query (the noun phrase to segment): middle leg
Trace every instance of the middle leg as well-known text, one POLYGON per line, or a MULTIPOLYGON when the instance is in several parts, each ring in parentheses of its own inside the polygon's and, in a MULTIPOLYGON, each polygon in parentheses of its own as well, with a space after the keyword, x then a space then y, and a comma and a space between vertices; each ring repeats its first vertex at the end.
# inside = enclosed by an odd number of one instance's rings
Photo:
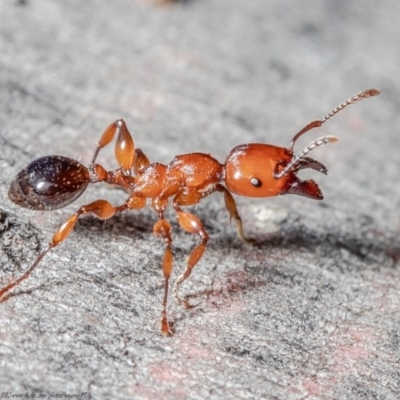
POLYGON ((169 287, 169 281, 173 266, 173 257, 171 249, 172 240, 171 236, 171 232, 172 228, 168 221, 164 219, 162 213, 159 213, 160 218, 154 226, 153 231, 154 235, 163 239, 166 245, 162 266, 164 278, 164 294, 162 306, 163 308, 162 313, 161 328, 163 335, 171 335, 172 333, 168 321, 166 307, 167 307, 167 303, 169 287))
POLYGON ((191 306, 187 300, 180 297, 179 292, 179 287, 190 275, 193 269, 203 255, 206 248, 209 237, 202 222, 195 215, 181 209, 179 205, 186 205, 197 204, 200 200, 202 196, 196 191, 190 191, 186 189, 181 189, 176 195, 173 202, 174 208, 177 214, 178 222, 182 229, 190 233, 199 235, 202 241, 190 254, 188 259, 186 268, 182 274, 177 279, 174 286, 174 296, 177 303, 184 305, 185 308, 191 308, 191 306))

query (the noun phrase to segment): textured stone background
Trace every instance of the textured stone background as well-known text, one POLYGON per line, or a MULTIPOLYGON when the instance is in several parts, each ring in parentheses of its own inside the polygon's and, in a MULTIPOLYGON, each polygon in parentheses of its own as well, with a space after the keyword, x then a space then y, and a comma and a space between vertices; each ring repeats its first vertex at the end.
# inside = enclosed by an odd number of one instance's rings
MULTIPOLYGON (((210 152, 222 162, 228 151, 238 144, 257 141, 287 146, 293 135, 309 121, 321 117, 359 90, 377 86, 383 95, 351 107, 317 132, 310 132, 297 148, 324 134, 336 134, 341 141, 313 154, 331 169, 328 177, 306 171, 301 175, 317 179, 326 197, 322 203, 295 196, 262 200, 237 198, 247 234, 262 243, 254 248, 243 245, 237 238, 218 194, 202 202, 195 212, 203 220, 211 238, 208 251, 183 289, 197 307, 187 312, 170 301, 170 317, 176 329, 175 337, 163 338, 159 332, 162 291, 160 264, 164 245, 151 234, 156 217, 150 209, 120 215, 104 223, 89 216, 82 219, 70 238, 46 257, 29 280, 0 305, 0 392, 78 395, 83 392, 97 399, 252 399, 398 399, 400 390, 400 189, 399 180, 400 160, 399 1, 393 0, 372 1, 220 0, 196 0, 160 7, 143 0, 81 1, 55 2, 51 0, 0 1, 0 187, 1 283, 25 271, 55 230, 80 205, 101 197, 120 205, 125 193, 103 185, 92 186, 74 205, 52 213, 21 210, 7 199, 7 188, 13 176, 30 161, 46 154, 63 154, 88 163, 101 132, 114 118, 125 118, 139 147, 153 160, 167 163, 177 154, 194 151, 210 152)), ((171 212, 174 229, 175 273, 182 270, 185 258, 198 240, 180 231, 171 212)), ((115 167, 112 149, 101 154, 100 161, 109 168, 115 167)))

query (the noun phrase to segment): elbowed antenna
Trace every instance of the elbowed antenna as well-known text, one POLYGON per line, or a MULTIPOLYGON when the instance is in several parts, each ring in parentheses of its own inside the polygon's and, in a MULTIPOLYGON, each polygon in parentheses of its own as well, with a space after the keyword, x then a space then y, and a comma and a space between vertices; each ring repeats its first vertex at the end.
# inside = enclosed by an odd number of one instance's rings
POLYGON ((346 101, 342 103, 335 108, 328 114, 321 119, 322 120, 317 120, 312 122, 307 125, 294 136, 288 149, 293 152, 293 148, 295 143, 297 139, 305 133, 314 128, 319 127, 333 117, 339 112, 345 108, 353 104, 358 101, 371 97, 379 95, 380 91, 376 89, 370 89, 360 92, 346 101))
POLYGON ((334 136, 327 135, 327 136, 320 138, 315 141, 311 143, 300 152, 297 156, 293 157, 292 161, 288 164, 286 166, 283 170, 278 173, 274 173, 274 178, 278 179, 284 176, 288 172, 296 167, 300 160, 311 151, 318 147, 320 147, 332 143, 337 142, 338 138, 334 136))
MULTIPOLYGON (((369 89, 359 93, 340 104, 329 113, 321 119, 313 121, 308 124, 294 136, 288 149, 293 153, 293 147, 298 138, 311 129, 319 127, 333 117, 342 110, 358 101, 371 97, 379 95, 380 91, 376 89, 369 89)), ((297 166, 300 160, 308 153, 317 147, 338 141, 336 137, 328 135, 313 142, 302 150, 297 156, 293 157, 292 161, 281 171, 278 173, 274 172, 274 176, 277 180, 282 177, 297 166)))

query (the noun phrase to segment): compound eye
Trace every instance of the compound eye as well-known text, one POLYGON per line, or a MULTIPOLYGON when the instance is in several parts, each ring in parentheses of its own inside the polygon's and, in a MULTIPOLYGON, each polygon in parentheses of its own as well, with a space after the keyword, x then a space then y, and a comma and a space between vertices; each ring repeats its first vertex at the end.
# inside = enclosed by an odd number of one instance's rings
POLYGON ((259 179, 255 178, 251 178, 250 182, 254 187, 258 188, 262 186, 262 182, 259 179))

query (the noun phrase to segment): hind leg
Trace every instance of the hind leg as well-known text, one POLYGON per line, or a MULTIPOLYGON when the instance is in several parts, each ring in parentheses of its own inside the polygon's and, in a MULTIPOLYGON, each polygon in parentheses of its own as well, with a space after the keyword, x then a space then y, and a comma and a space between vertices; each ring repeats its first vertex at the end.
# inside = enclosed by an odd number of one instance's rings
POLYGON ((69 217, 65 223, 56 231, 52 239, 49 243, 47 248, 42 252, 28 270, 20 277, 14 280, 4 287, 0 289, 0 298, 7 293, 13 288, 28 278, 36 267, 48 252, 53 248, 57 246, 67 238, 72 231, 79 217, 88 213, 91 213, 98 218, 105 220, 110 218, 119 212, 121 212, 127 209, 135 209, 144 208, 146 201, 146 199, 134 196, 131 196, 123 205, 115 207, 112 204, 105 200, 100 199, 79 208, 79 210, 69 217))
POLYGON ((98 200, 81 207, 78 211, 68 218, 68 219, 55 233, 46 250, 41 253, 32 265, 22 276, 11 282, 6 286, 0 289, 0 298, 23 281, 27 279, 39 263, 49 251, 51 249, 57 246, 69 236, 73 229, 77 221, 80 216, 90 212, 100 219, 109 219, 118 212, 123 211, 126 207, 125 205, 118 207, 113 207, 107 200, 98 200))

